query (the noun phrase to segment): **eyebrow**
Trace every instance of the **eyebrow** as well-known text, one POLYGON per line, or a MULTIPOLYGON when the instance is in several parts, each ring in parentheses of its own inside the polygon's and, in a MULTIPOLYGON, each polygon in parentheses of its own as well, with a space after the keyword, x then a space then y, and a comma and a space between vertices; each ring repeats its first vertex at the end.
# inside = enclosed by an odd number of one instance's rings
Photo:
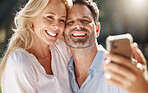
POLYGON ((84 18, 91 19, 90 17, 86 16, 82 17, 84 18))
MULTIPOLYGON (((56 15, 54 13, 50 12, 46 13, 49 14, 51 14, 56 15)), ((66 18, 66 16, 61 16, 62 18, 66 18)))
POLYGON ((61 17, 66 19, 66 16, 63 16, 61 17))
MULTIPOLYGON (((83 18, 92 19, 89 17, 85 16, 81 17, 83 18)), ((67 18, 67 22, 69 20, 72 20, 72 18, 67 18)))
POLYGON ((50 12, 46 13, 47 14, 51 14, 56 15, 54 13, 50 12))
POLYGON ((72 20, 72 18, 67 18, 67 22, 69 20, 72 20))

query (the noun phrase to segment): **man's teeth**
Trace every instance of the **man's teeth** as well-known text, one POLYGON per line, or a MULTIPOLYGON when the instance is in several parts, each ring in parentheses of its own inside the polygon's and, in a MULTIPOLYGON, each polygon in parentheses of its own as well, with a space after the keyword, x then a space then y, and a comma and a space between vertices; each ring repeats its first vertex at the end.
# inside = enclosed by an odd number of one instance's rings
POLYGON ((52 36, 56 36, 57 34, 52 33, 48 31, 47 32, 48 34, 52 36))
POLYGON ((78 33, 80 34, 76 33, 78 34, 73 34, 73 36, 84 36, 86 34, 80 33, 82 34, 78 33))

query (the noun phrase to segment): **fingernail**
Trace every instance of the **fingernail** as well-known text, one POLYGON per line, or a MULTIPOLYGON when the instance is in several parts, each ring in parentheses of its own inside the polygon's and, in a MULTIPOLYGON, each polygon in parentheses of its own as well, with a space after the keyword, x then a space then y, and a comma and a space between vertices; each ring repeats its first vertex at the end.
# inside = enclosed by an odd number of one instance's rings
POLYGON ((110 60, 108 58, 106 61, 105 59, 105 64, 109 64, 110 62, 110 60))
POLYGON ((143 67, 141 63, 137 63, 136 67, 137 65, 137 68, 141 69, 143 67))
POLYGON ((133 58, 132 59, 132 64, 136 64, 137 62, 137 60, 133 58))
POLYGON ((134 45, 134 47, 138 48, 138 44, 136 43, 132 44, 134 45))
POLYGON ((111 75, 108 73, 106 73, 105 76, 106 79, 111 79, 111 75))

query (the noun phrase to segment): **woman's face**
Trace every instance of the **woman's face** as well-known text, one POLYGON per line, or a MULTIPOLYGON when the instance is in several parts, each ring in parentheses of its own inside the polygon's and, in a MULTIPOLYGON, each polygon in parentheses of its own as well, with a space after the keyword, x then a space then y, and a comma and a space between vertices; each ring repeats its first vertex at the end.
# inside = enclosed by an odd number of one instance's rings
MULTIPOLYGON (((48 4, 42 12, 37 16, 35 18, 33 21, 33 29, 37 37, 37 39, 35 40, 40 40, 47 44, 47 45, 51 45, 55 43, 58 38, 60 37, 63 32, 65 28, 66 14, 66 9, 65 5, 62 1, 58 0, 49 0, 49 3, 48 4)), ((37 42, 38 42, 38 41, 34 41, 37 42)))

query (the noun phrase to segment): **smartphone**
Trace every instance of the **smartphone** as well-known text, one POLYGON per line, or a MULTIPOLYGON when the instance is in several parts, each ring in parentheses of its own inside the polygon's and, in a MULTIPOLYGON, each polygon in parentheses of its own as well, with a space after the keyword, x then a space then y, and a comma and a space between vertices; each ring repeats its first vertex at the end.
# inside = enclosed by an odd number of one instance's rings
POLYGON ((133 37, 129 34, 122 34, 120 35, 116 35, 107 37, 106 42, 106 47, 107 51, 113 53, 121 55, 130 59, 131 59, 132 55, 131 45, 133 42, 133 37))

